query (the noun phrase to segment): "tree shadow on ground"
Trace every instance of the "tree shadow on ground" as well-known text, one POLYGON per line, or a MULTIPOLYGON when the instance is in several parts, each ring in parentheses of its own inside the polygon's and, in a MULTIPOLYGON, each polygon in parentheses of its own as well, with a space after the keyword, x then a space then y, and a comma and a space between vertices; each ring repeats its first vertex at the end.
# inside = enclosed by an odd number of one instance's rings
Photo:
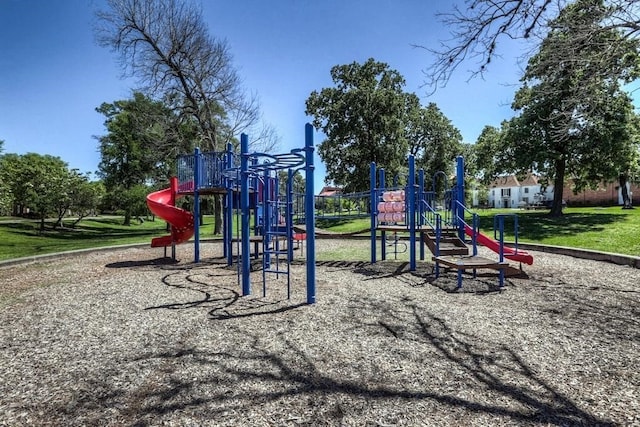
MULTIPOLYGON (((395 413, 418 403, 429 405, 434 404, 442 411, 450 410, 499 418, 499 423, 609 426, 614 424, 579 408, 575 402, 541 377, 515 349, 483 340, 453 328, 444 320, 418 306, 409 305, 405 315, 399 315, 393 307, 363 297, 356 302, 359 309, 349 318, 355 328, 365 328, 373 336, 393 337, 404 349, 406 344, 438 360, 438 367, 427 366, 428 361, 406 360, 428 370, 441 369, 437 374, 414 378, 412 382, 403 382, 392 372, 373 371, 344 376, 332 370, 325 359, 312 356, 305 345, 287 338, 286 332, 279 333, 274 341, 266 343, 263 337, 245 333, 240 326, 229 326, 228 334, 243 334, 245 338, 243 347, 221 351, 203 350, 184 344, 157 351, 142 351, 137 357, 122 361, 124 367, 147 366, 153 362, 158 364, 157 375, 128 395, 113 390, 86 403, 85 412, 93 409, 93 404, 106 408, 131 408, 127 414, 138 426, 158 421, 157 417, 173 414, 185 414, 190 417, 223 420, 231 414, 250 413, 258 405, 262 408, 297 403, 286 412, 289 421, 317 425, 338 425, 348 417, 362 416, 364 420, 372 406, 388 408, 378 421, 380 425, 392 424, 395 413), (186 364, 195 368, 185 372, 198 372, 198 379, 183 374, 181 370, 186 364), (473 394, 460 392, 466 387, 474 388, 473 394), (363 312, 374 313, 373 318, 361 316, 363 312)), ((331 348, 326 348, 325 356, 330 357, 331 348)))
POLYGON ((116 269, 125 268, 131 269, 132 268, 154 266, 161 266, 174 265, 180 262, 170 257, 163 257, 159 258, 145 260, 123 261, 109 263, 104 266, 107 268, 112 268, 116 269))
POLYGON ((505 275, 505 282, 504 287, 500 287, 498 281, 498 272, 494 270, 479 269, 475 274, 470 270, 463 272, 463 279, 462 288, 458 288, 457 277, 457 270, 442 267, 438 278, 435 274, 435 265, 428 263, 418 263, 415 271, 410 271, 409 262, 380 262, 375 264, 363 263, 352 272, 365 276, 365 280, 393 279, 401 281, 411 286, 417 286, 432 285, 448 293, 468 293, 483 294, 503 291, 506 287, 515 286, 514 282, 509 280, 508 277, 523 279, 528 279, 528 274, 516 268, 511 268, 505 275))
MULTIPOLYGON (((228 336, 239 336, 238 343, 217 351, 190 344, 188 339, 156 350, 143 349, 134 357, 119 361, 120 370, 127 372, 155 364, 156 370, 131 391, 125 391, 98 379, 90 379, 100 392, 76 399, 75 416, 93 413, 98 408, 125 408, 122 413, 131 425, 149 425, 160 422, 158 417, 184 416, 189 419, 226 420, 232 414, 248 414, 257 407, 285 407, 287 419, 272 418, 273 422, 314 425, 338 425, 357 416, 365 418, 372 407, 384 407, 387 414, 370 422, 382 425, 394 423, 393 414, 411 409, 417 404, 436 405, 440 411, 447 410, 495 418, 497 424, 614 426, 613 422, 580 407, 574 398, 561 391, 527 360, 527 354, 518 349, 488 340, 454 327, 451 322, 407 298, 400 309, 397 301, 382 301, 378 298, 355 297, 345 318, 341 319, 342 329, 331 332, 344 335, 344 340, 362 343, 384 339, 385 347, 374 353, 364 345, 352 359, 338 359, 342 349, 331 347, 338 342, 317 344, 320 354, 310 350, 307 343, 289 339, 286 326, 269 339, 243 330, 242 318, 284 313, 304 306, 256 298, 241 298, 234 271, 222 268, 215 270, 176 268, 162 278, 166 286, 198 293, 199 299, 150 307, 145 310, 204 309, 216 328, 220 325, 228 336), (382 364, 371 371, 355 371, 358 375, 343 375, 333 367, 407 350, 406 367, 422 373, 406 381, 401 370, 387 370, 382 364), (221 275, 225 278, 223 285, 213 285, 221 275), (472 388, 474 393, 464 393, 465 388, 472 388)), ((586 300, 570 290, 572 285, 551 282, 539 286, 540 291, 556 286, 568 291, 561 299, 549 300, 547 309, 540 312, 542 321, 561 315, 577 332, 588 323, 596 325, 605 339, 639 339, 640 300, 636 291, 629 290, 630 303, 622 307, 605 304, 596 297, 586 300)), ((402 277, 423 278, 422 284, 431 284, 432 275, 422 276, 407 272, 407 264, 371 265, 356 263, 352 268, 366 277, 402 277)), ((628 293, 595 286, 594 291, 628 293)), ((61 405, 59 412, 64 412, 68 406, 61 405)), ((575 286, 576 290, 583 291, 585 287, 575 286)))
POLYGON ((208 310, 208 319, 213 320, 225 320, 274 314, 296 309, 308 305, 301 303, 293 303, 287 299, 269 298, 253 295, 243 297, 240 292, 241 288, 237 274, 237 266, 230 267, 223 263, 214 261, 205 266, 201 263, 176 267, 167 267, 173 270, 165 275, 162 279, 163 285, 179 290, 186 291, 196 296, 195 298, 189 297, 185 300, 148 307, 144 310, 153 310, 164 309, 169 310, 200 309, 204 308, 208 310), (224 280, 220 280, 221 276, 224 280))
POLYGON ((13 223, 2 224, 1 228, 7 232, 12 234, 29 237, 44 236, 48 238, 59 240, 73 240, 77 241, 113 238, 139 237, 146 236, 152 237, 164 231, 158 229, 144 228, 103 227, 91 226, 84 224, 75 228, 59 227, 53 228, 52 223, 47 223, 44 231, 42 233, 39 228, 39 223, 27 222, 17 222, 13 223))

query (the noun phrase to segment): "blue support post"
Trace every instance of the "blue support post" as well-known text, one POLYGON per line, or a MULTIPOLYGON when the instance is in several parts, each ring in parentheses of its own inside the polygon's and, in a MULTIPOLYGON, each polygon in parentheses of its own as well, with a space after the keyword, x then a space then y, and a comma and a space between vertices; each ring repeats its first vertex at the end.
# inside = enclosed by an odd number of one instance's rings
MULTIPOLYGON (((420 169, 418 172, 418 193, 416 203, 417 203, 418 223, 418 227, 422 230, 424 223, 424 216, 425 210, 423 201, 424 199, 424 170, 420 169)), ((420 260, 424 262, 425 256, 425 241, 421 238, 419 243, 420 247, 420 260)))
MULTIPOLYGON (((500 242, 499 249, 499 262, 502 263, 504 262, 504 215, 499 215, 499 244, 500 242)), ((501 289, 504 285, 504 268, 499 268, 499 286, 501 289)))
POLYGON ((269 169, 265 168, 263 175, 263 186, 262 209, 263 213, 261 234, 263 239, 263 261, 264 269, 270 269, 271 253, 267 249, 270 245, 271 233, 273 226, 273 218, 271 194, 272 184, 269 173, 269 169))
POLYGON ((250 272, 250 252, 249 199, 249 177, 248 166, 249 162, 248 143, 248 136, 245 134, 241 134, 241 182, 240 197, 242 237, 241 236, 242 281, 242 288, 243 296, 251 295, 250 272))
POLYGON ((371 250, 371 262, 372 264, 376 263, 376 233, 377 221, 376 217, 377 213, 377 200, 376 177, 376 164, 373 162, 371 162, 370 167, 370 202, 371 232, 370 236, 371 250))
POLYGON ((201 184, 201 178, 200 174, 201 166, 201 160, 200 149, 196 146, 194 153, 194 229, 194 262, 199 263, 200 259, 200 255, 199 251, 200 247, 200 207, 199 188, 201 184))
POLYGON ((473 230, 472 239, 472 254, 473 256, 477 256, 478 252, 477 243, 477 235, 479 231, 479 216, 475 213, 472 218, 472 226, 473 230))
POLYGON ((416 254, 415 239, 416 229, 415 206, 415 160, 412 154, 409 158, 409 177, 407 187, 408 194, 407 201, 407 214, 409 217, 409 238, 410 246, 409 250, 410 264, 410 271, 416 271, 416 254))
MULTIPOLYGON (((382 199, 383 194, 386 188, 385 176, 385 172, 384 168, 380 168, 379 171, 380 195, 380 199, 382 199)), ((381 260, 386 260, 386 231, 381 229, 381 260)), ((377 211, 377 205, 379 200, 375 200, 377 211)))
MULTIPOLYGON (((233 220, 233 189, 232 185, 237 185, 237 181, 235 184, 227 175, 223 180, 223 181, 227 190, 226 193, 226 208, 224 215, 225 220, 223 233, 224 249, 224 254, 227 258, 228 265, 231 266, 233 262, 232 257, 232 252, 233 220)), ((232 143, 227 143, 226 162, 226 170, 228 171, 233 168, 232 143)))
POLYGON ((464 241, 465 237, 465 233, 462 223, 457 222, 457 218, 464 219, 465 192, 464 187, 464 159, 461 155, 457 157, 456 178, 456 190, 457 188, 456 198, 459 203, 455 204, 456 208, 456 219, 458 230, 458 237, 464 241))
MULTIPOLYGON (((262 191, 259 191, 260 183, 260 178, 256 172, 251 178, 249 186, 252 189, 250 205, 252 200, 253 204, 253 209, 254 213, 253 218, 253 223, 254 235, 264 235, 265 231, 264 227, 265 225, 265 214, 264 210, 265 206, 265 183, 262 187, 262 191)), ((257 165, 258 161, 255 157, 250 160, 250 166, 252 169, 257 165)), ((254 254, 257 259, 259 254, 254 254)))
POLYGON ((305 208, 305 222, 307 234, 307 260, 306 264, 307 282, 307 304, 314 304, 316 301, 316 286, 315 279, 316 275, 315 254, 315 223, 314 190, 314 157, 313 126, 308 123, 305 126, 305 176, 306 185, 305 208))
POLYGON ((286 219, 285 217, 286 225, 287 239, 288 259, 289 263, 293 261, 293 214, 294 216, 293 207, 293 184, 294 174, 291 168, 288 171, 287 191, 286 206, 286 219))

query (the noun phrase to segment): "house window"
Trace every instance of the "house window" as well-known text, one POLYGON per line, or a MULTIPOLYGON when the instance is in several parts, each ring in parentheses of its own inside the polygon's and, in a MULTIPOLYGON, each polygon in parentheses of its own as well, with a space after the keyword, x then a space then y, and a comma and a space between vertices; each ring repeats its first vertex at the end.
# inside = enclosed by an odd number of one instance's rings
POLYGON ((529 193, 529 188, 527 187, 524 188, 524 193, 529 193))
POLYGON ((511 196, 511 189, 509 188, 505 189, 501 189, 501 196, 503 197, 507 197, 507 198, 511 196))

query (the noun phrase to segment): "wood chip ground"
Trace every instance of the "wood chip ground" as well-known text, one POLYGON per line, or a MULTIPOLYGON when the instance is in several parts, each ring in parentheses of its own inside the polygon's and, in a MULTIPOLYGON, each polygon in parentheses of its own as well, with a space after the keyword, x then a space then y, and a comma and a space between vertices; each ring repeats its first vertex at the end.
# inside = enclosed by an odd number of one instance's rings
MULTIPOLYGON (((292 298, 287 300, 285 279, 269 277, 263 298, 260 270, 252 272, 253 295, 242 298, 236 270, 222 263, 219 244, 209 243, 202 245, 203 263, 192 264, 192 246, 180 246, 178 264, 162 259, 162 249, 132 248, 0 268, 0 426, 203 426, 625 426, 640 425, 640 270, 606 263, 533 252, 535 261, 521 277, 508 277, 504 291, 497 289, 495 272, 483 272, 474 279, 466 273, 463 292, 455 291, 456 277, 452 270, 435 279, 431 263, 420 263, 414 273, 403 262, 317 262, 317 304, 306 306, 305 265, 301 261, 292 266, 292 298)), ((335 246, 367 246, 367 241, 317 240, 319 252, 335 246)))

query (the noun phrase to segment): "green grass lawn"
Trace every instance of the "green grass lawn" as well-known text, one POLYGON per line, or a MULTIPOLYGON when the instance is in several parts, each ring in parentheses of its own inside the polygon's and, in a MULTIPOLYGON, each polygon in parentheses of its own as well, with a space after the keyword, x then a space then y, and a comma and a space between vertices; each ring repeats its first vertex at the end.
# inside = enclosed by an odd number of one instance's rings
POLYGON ((43 234, 39 232, 39 221, 0 222, 0 260, 72 250, 142 242, 150 242, 151 238, 165 233, 166 227, 164 221, 146 221, 141 224, 135 221, 128 227, 122 226, 122 218, 104 218, 90 219, 81 221, 75 229, 67 228, 53 230, 49 222, 43 234))
MULTIPOLYGON (((518 215, 519 241, 524 242, 573 247, 640 256, 640 209, 622 210, 619 206, 609 208, 567 208, 562 218, 549 218, 546 211, 486 210, 477 212, 480 216, 481 231, 493 237, 493 217, 499 213, 518 215)), ((122 217, 106 217, 82 220, 75 229, 66 228, 54 230, 49 224, 43 235, 38 232, 38 223, 34 221, 24 221, 13 218, 4 218, 0 223, 0 260, 78 249, 135 243, 149 243, 153 237, 161 236, 167 233, 164 221, 159 220, 140 223, 133 221, 131 226, 122 226, 122 217)), ((317 227, 337 232, 350 233, 366 230, 371 223, 368 218, 346 220, 317 220, 317 227)), ((200 238, 212 238, 213 218, 205 216, 205 224, 201 228, 200 238)), ((513 240, 513 224, 510 217, 506 226, 506 240, 513 240)))
MULTIPOLYGON (((619 253, 640 256, 640 209, 624 210, 619 207, 607 208, 565 208, 563 217, 557 218, 552 218, 547 215, 547 211, 488 210, 479 212, 481 220, 480 225, 481 230, 493 237, 493 223, 495 214, 500 213, 512 214, 517 212, 518 220, 518 238, 520 242, 524 242, 589 249, 605 252, 619 253)), ((506 239, 513 240, 513 220, 508 217, 505 223, 506 239)))
MULTIPOLYGON (((573 247, 640 256, 640 209, 624 210, 619 207, 607 208, 566 208, 561 218, 549 218, 547 210, 528 211, 524 210, 492 209, 476 211, 480 218, 480 230, 493 238, 494 217, 497 213, 510 215, 505 220, 506 241, 514 241, 514 221, 511 215, 516 214, 518 219, 518 242, 537 243, 541 244, 573 247)), ((346 233, 359 231, 369 226, 370 222, 368 218, 350 220, 317 220, 318 227, 333 231, 346 233)), ((469 224, 471 219, 467 217, 469 224)))

